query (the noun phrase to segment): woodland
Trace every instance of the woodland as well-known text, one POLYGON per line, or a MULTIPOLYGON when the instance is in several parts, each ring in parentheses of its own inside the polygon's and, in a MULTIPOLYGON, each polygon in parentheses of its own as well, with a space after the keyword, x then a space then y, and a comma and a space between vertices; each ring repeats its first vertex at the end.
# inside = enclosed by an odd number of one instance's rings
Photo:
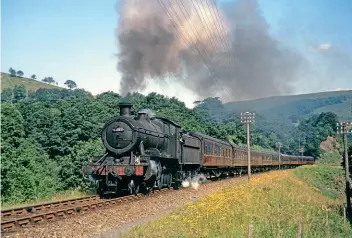
MULTIPOLYGON (((81 167, 92 157, 98 157, 103 155, 104 151, 100 137, 101 130, 105 122, 110 118, 119 114, 118 104, 123 97, 113 92, 105 92, 95 96, 82 89, 39 89, 34 92, 27 93, 25 86, 16 86, 12 89, 4 91, 1 96, 1 202, 23 202, 53 195, 61 191, 76 189, 83 191, 89 191, 91 187, 90 181, 81 175, 81 167)), ((144 108, 149 108, 157 115, 167 117, 181 125, 184 130, 196 130, 240 146, 245 146, 246 140, 245 126, 240 123, 239 114, 231 116, 220 117, 212 110, 214 102, 219 103, 217 98, 209 98, 200 102, 192 109, 187 108, 184 103, 175 98, 170 98, 154 93, 144 95, 137 93, 127 95, 133 101, 133 114, 144 108)), ((251 143, 253 149, 260 150, 276 151, 276 143, 280 141, 282 145, 281 152, 288 154, 299 154, 299 145, 305 148, 304 155, 314 155, 318 160, 323 152, 320 148, 321 142, 326 140, 328 136, 336 137, 336 125, 338 118, 336 114, 329 112, 325 113, 315 114, 303 120, 297 126, 278 123, 258 114, 256 118, 256 124, 251 125, 251 143)))

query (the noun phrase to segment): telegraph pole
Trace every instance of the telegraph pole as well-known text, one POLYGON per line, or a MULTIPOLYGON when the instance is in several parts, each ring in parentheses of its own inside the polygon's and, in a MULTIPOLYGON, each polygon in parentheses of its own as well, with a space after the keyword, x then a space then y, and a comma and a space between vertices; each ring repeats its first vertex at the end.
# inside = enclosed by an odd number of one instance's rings
POLYGON ((243 113, 241 113, 241 123, 245 124, 246 125, 247 135, 247 147, 248 165, 248 183, 250 180, 251 172, 250 149, 250 133, 249 129, 250 129, 249 125, 252 123, 254 123, 254 117, 255 113, 247 112, 243 113))
POLYGON ((278 147, 279 161, 279 169, 280 171, 281 161, 281 146, 282 146, 280 142, 277 142, 276 145, 277 149, 278 147))
POLYGON ((344 144, 344 150, 345 166, 345 170, 346 190, 346 197, 347 215, 350 219, 351 217, 351 203, 350 196, 351 194, 350 189, 351 181, 350 183, 349 164, 348 152, 347 143, 347 134, 348 134, 352 133, 352 122, 340 122, 342 123, 337 123, 337 134, 341 134, 343 136, 344 144))

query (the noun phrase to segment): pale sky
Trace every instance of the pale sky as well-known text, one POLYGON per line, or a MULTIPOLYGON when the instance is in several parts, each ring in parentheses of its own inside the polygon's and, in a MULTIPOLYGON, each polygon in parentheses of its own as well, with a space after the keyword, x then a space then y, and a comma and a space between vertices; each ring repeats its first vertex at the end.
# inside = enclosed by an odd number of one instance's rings
MULTIPOLYGON (((115 7, 116 0, 24 0, 1 0, 1 72, 7 72, 10 67, 23 71, 27 78, 36 73, 38 80, 51 75, 62 87, 65 81, 69 79, 74 80, 78 86, 96 94, 109 90, 118 92, 120 75, 116 68, 117 60, 116 55, 118 51, 115 41, 114 31, 117 25, 118 17, 115 7)), ((352 51, 352 1, 346 0, 313 0, 309 1, 299 0, 295 1, 285 0, 280 1, 264 0, 259 1, 263 14, 270 26, 271 33, 279 40, 303 53, 314 67, 317 73, 311 77, 305 76, 297 82, 296 93, 303 93, 352 88, 352 74, 349 70, 342 76, 338 76, 330 81, 322 83, 316 75, 323 75, 326 65, 317 59, 317 54, 339 48, 339 54, 334 56, 343 63, 346 63, 346 67, 352 69, 351 59, 352 51)), ((178 83, 172 82, 161 86, 149 80, 149 85, 143 93, 155 92, 169 96, 174 96, 185 102, 187 106, 192 106, 193 101, 199 100, 195 94, 178 83)))

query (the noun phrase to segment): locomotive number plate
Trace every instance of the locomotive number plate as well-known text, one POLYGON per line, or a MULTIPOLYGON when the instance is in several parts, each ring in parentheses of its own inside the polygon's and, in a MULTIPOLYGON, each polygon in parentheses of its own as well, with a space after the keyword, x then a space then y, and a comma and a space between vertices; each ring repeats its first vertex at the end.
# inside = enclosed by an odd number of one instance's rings
POLYGON ((115 132, 123 132, 124 130, 124 128, 120 127, 115 127, 117 128, 113 128, 112 131, 115 132))

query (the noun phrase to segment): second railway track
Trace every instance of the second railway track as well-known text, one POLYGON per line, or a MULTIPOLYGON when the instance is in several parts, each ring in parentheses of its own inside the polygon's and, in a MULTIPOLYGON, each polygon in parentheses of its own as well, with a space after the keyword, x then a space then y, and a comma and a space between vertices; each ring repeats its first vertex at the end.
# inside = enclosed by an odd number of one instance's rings
MULTIPOLYGON (((2 210, 1 213, 1 232, 7 232, 14 231, 17 229, 46 221, 53 221, 57 219, 61 219, 67 217, 72 216, 78 213, 83 213, 89 210, 117 204, 140 199, 146 197, 145 195, 141 194, 132 195, 109 199, 103 199, 98 196, 90 196, 79 198, 60 201, 44 203, 35 205, 30 205, 17 208, 2 210)), ((166 189, 156 190, 149 195, 154 195, 172 190, 172 189, 164 188, 166 189)))

